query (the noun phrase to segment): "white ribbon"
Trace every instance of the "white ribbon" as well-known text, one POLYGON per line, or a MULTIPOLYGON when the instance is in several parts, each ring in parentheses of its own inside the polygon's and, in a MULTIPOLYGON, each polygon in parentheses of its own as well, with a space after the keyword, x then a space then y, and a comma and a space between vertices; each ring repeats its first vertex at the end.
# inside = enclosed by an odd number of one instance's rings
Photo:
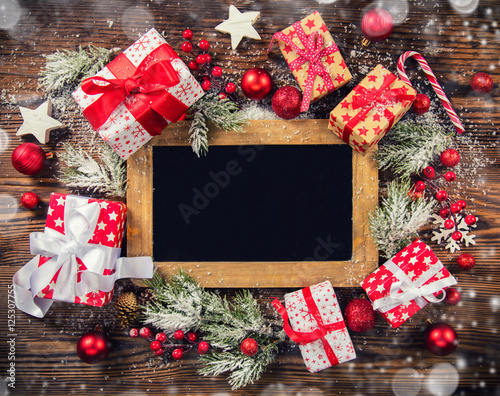
POLYGON ((444 288, 457 284, 456 279, 451 275, 445 278, 440 279, 426 285, 423 285, 437 274, 444 267, 441 261, 439 261, 430 267, 427 271, 423 272, 419 278, 412 282, 406 273, 391 260, 388 260, 384 265, 398 280, 391 285, 389 295, 373 302, 373 309, 378 310, 383 313, 387 312, 405 303, 413 300, 422 308, 426 306, 428 302, 436 303, 442 301, 446 295, 444 288), (435 297, 434 293, 443 291, 443 295, 439 298, 435 297))
POLYGON ((119 258, 122 249, 96 244, 88 243, 92 236, 96 227, 100 211, 100 205, 96 202, 89 203, 88 198, 71 195, 67 195, 64 210, 65 234, 46 227, 43 233, 39 232, 30 234, 30 245, 31 253, 37 255, 18 271, 13 278, 13 282, 16 305, 19 309, 35 317, 43 317, 52 304, 52 300, 36 296, 51 282, 55 274, 59 271, 52 298, 56 300, 71 301, 77 296, 83 296, 90 292, 98 290, 105 292, 112 291, 116 280, 124 277, 151 278, 153 271, 153 263, 151 257, 125 258, 119 258), (77 257, 86 265, 86 270, 80 272, 77 257), (39 267, 40 255, 51 258, 39 267), (112 275, 102 275, 105 269, 116 269, 112 275), (79 283, 77 279, 79 274, 81 278, 79 283))

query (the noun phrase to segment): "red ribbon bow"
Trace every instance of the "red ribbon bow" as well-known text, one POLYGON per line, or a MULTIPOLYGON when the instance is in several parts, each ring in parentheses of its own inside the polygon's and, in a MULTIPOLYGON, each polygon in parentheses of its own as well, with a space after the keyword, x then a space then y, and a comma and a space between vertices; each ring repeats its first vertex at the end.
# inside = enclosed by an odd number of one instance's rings
POLYGON ((293 341, 303 345, 313 342, 319 339, 321 340, 326 354, 331 365, 333 366, 340 363, 329 343, 325 338, 328 333, 332 331, 346 329, 345 324, 343 320, 335 323, 325 324, 311 294, 310 288, 301 289, 310 314, 313 316, 317 323, 317 328, 311 332, 301 332, 295 331, 291 328, 287 311, 276 297, 272 302, 273 306, 277 309, 278 313, 282 316, 284 322, 283 327, 286 333, 293 341))
POLYGON ((300 40, 304 48, 298 47, 292 40, 290 35, 285 35, 282 31, 275 33, 271 42, 268 53, 271 49, 275 38, 284 42, 291 47, 293 51, 300 56, 289 64, 292 71, 298 68, 304 63, 309 62, 308 75, 304 87, 304 93, 301 108, 301 112, 308 110, 312 95, 316 76, 323 78, 325 86, 328 92, 334 92, 335 88, 331 78, 329 69, 322 63, 321 58, 336 52, 339 50, 335 43, 334 43, 323 49, 324 41, 320 32, 316 30, 307 35, 304 31, 300 21, 293 24, 293 28, 300 40))
POLYGON ((171 60, 178 57, 175 53, 167 44, 162 44, 144 59, 136 69, 131 63, 126 56, 122 54, 109 64, 108 68, 115 76, 123 78, 109 79, 96 76, 87 79, 82 82, 81 87, 84 92, 90 95, 102 94, 97 100, 84 109, 83 113, 94 129, 101 127, 107 120, 119 104, 123 102, 128 109, 140 124, 152 135, 158 135, 168 124, 168 120, 175 123, 184 113, 188 107, 169 93, 166 88, 179 84, 180 80, 177 72, 171 64, 171 60), (130 70, 134 71, 130 77, 130 70))

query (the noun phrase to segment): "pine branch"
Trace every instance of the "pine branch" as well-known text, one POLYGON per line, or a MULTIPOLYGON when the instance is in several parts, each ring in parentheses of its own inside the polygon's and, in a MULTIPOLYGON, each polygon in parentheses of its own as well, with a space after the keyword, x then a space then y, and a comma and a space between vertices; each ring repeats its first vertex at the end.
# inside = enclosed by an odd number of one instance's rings
POLYGON ((399 122, 393 127, 388 135, 380 142, 378 151, 373 156, 378 162, 379 169, 385 170, 390 169, 395 173, 403 177, 408 177, 414 174, 418 173, 432 162, 434 158, 450 145, 449 137, 439 125, 435 124, 433 128, 418 123, 418 119, 414 121, 408 120, 399 122))
POLYGON ((429 219, 432 213, 435 202, 424 198, 413 198, 410 193, 410 183, 409 179, 404 179, 400 182, 395 180, 388 185, 387 196, 383 198, 381 203, 369 216, 369 227, 371 235, 380 251, 382 257, 389 258, 406 246, 417 236, 417 232, 429 219))
POLYGON ((61 172, 57 178, 69 187, 80 189, 84 189, 93 193, 97 192, 110 196, 124 197, 126 192, 126 171, 125 162, 106 144, 101 144, 96 152, 101 162, 96 161, 89 153, 85 152, 80 148, 77 149, 67 142, 63 146, 64 150, 59 156, 61 160, 65 163, 61 168, 61 172))
POLYGON ((208 151, 208 127, 206 124, 206 120, 202 112, 195 112, 189 128, 189 139, 194 153, 199 157, 202 155, 206 155, 208 151))

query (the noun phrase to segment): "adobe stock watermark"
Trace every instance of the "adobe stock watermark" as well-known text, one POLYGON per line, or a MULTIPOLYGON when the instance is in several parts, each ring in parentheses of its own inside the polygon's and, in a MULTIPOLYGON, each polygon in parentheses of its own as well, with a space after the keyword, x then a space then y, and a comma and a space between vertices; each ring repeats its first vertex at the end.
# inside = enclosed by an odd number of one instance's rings
POLYGON ((225 189, 229 186, 232 180, 243 172, 244 165, 253 162, 257 157, 259 152, 264 150, 265 146, 256 145, 252 146, 243 145, 237 147, 237 153, 243 157, 243 161, 235 159, 228 161, 223 169, 215 171, 211 170, 208 174, 211 179, 201 188, 195 187, 192 189, 193 193, 191 204, 179 203, 178 208, 186 224, 189 225, 192 217, 200 214, 202 210, 208 207, 211 201, 217 198, 221 193, 225 189))
POLYGON ((326 261, 332 256, 336 249, 340 248, 341 244, 337 242, 332 242, 332 237, 333 236, 329 235, 325 238, 318 236, 316 239, 317 245, 313 251, 313 256, 307 257, 302 261, 326 261))
POLYGON ((7 291, 8 297, 7 324, 8 333, 7 334, 7 341, 8 346, 7 359, 9 363, 7 370, 7 386, 14 389, 16 381, 16 369, 15 365, 16 353, 16 336, 17 336, 15 328, 16 323, 15 322, 16 308, 14 296, 14 291, 13 286, 14 285, 10 284, 7 291))

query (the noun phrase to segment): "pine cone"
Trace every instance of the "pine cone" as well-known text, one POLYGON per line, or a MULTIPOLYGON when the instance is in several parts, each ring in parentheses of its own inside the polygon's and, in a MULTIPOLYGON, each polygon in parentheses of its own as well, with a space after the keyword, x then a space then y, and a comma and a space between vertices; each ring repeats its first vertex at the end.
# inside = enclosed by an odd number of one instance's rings
POLYGON ((132 292, 128 292, 120 295, 115 303, 115 307, 117 311, 117 317, 122 327, 126 328, 131 326, 137 318, 139 311, 139 307, 136 295, 132 292))
POLYGON ((155 297, 155 295, 152 289, 147 288, 143 291, 142 291, 138 297, 138 301, 140 305, 147 306, 155 297))

